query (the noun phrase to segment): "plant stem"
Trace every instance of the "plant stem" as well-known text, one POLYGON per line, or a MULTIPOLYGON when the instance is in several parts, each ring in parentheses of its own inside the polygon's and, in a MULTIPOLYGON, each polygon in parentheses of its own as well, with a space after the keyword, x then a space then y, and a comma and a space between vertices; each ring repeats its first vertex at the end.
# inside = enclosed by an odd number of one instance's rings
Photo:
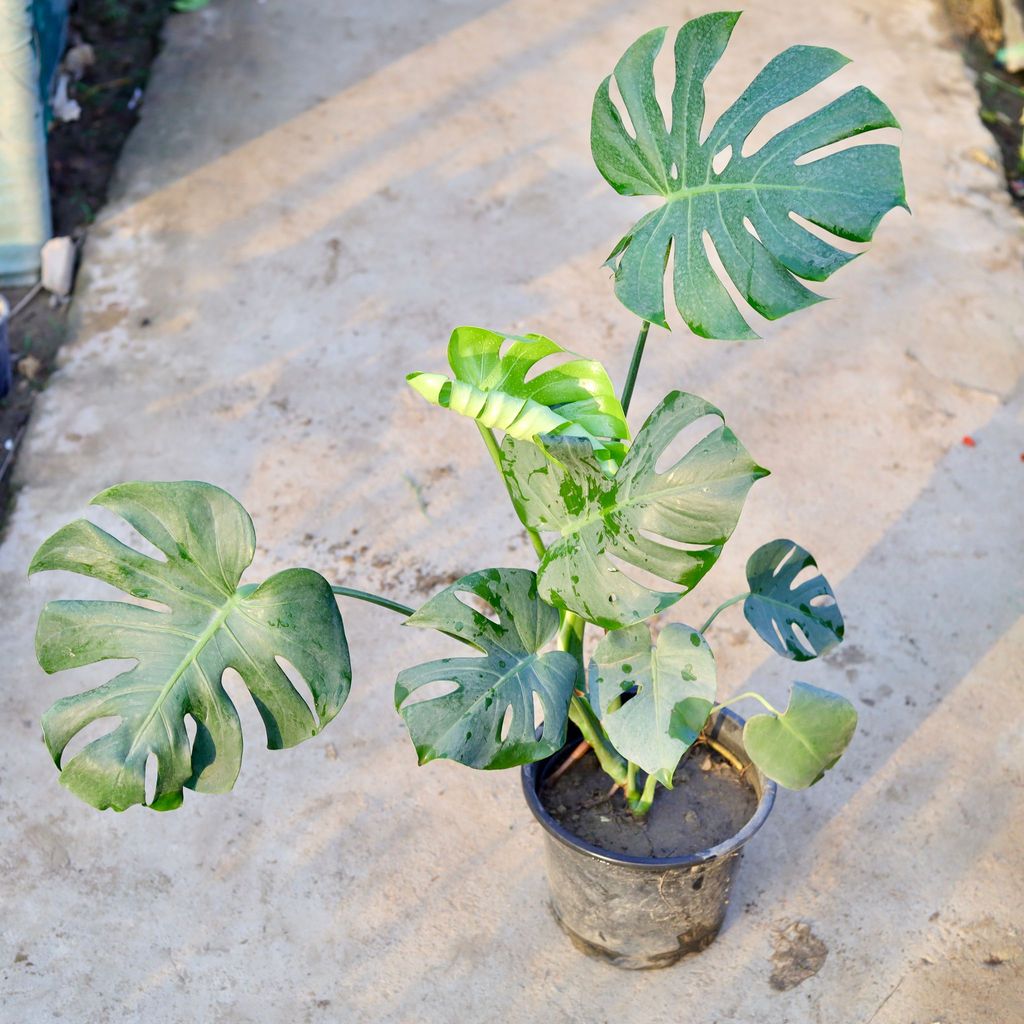
POLYGON ((335 595, 356 599, 382 607, 407 617, 412 615, 416 611, 412 607, 360 590, 336 585, 332 585, 331 589, 335 595))
POLYGON ((642 818, 648 813, 653 802, 656 784, 656 779, 654 775, 648 775, 641 796, 635 802, 631 802, 630 806, 634 816, 642 818))
POLYGON ((715 751, 733 767, 739 774, 743 774, 745 767, 729 750, 706 735, 700 736, 700 742, 715 751))
POLYGON ((716 608, 700 629, 700 633, 704 634, 721 612, 749 596, 749 592, 745 592, 726 601, 716 608))
POLYGON ((582 642, 585 623, 580 616, 570 612, 565 612, 559 632, 557 641, 559 649, 573 653, 580 661, 582 666, 582 642))
POLYGON ((755 692, 751 691, 746 691, 713 706, 712 712, 720 709, 748 698, 754 699, 761 703, 768 711, 777 716, 782 714, 762 696, 755 692))
POLYGON ((625 788, 625 793, 627 801, 632 805, 640 797, 640 792, 637 787, 637 781, 638 765, 633 762, 627 760, 627 778, 625 788))
MULTIPOLYGON (((508 484, 502 468, 499 446, 492 430, 477 422, 478 429, 497 469, 508 491, 508 484)), ((539 558, 543 558, 546 552, 545 546, 538 533, 523 522, 524 528, 539 558)))
POLYGON ((625 786, 627 779, 627 761, 606 742, 602 728, 592 709, 584 698, 574 694, 569 707, 569 716, 593 750, 603 771, 618 785, 625 786))
POLYGON ((650 325, 650 321, 644 320, 637 338, 621 397, 621 403, 624 413, 628 411, 640 365, 643 355, 650 325))
POLYGON ((586 622, 579 615, 566 611, 564 615, 558 638, 558 648, 574 655, 577 660, 577 692, 573 694, 569 707, 569 718, 577 727, 594 752, 602 769, 617 785, 625 786, 627 777, 627 762, 610 744, 598 719, 586 697, 581 695, 584 684, 582 653, 586 622))
MULTIPOLYGON (((357 589, 344 587, 337 585, 331 585, 332 592, 337 596, 347 597, 377 605, 407 617, 414 614, 415 609, 398 602, 357 589)), ((439 628, 439 632, 477 650, 481 649, 469 639, 439 628)))

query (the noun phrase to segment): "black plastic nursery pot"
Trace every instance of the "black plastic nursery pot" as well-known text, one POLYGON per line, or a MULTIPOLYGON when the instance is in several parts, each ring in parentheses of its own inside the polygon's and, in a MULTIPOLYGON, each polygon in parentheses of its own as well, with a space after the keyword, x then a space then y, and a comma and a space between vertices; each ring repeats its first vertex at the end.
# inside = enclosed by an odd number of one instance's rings
POLYGON ((552 910, 559 924, 581 951, 627 969, 651 969, 669 966, 685 956, 703 950, 714 940, 724 921, 732 883, 745 844, 763 825, 773 805, 776 785, 751 764, 742 742, 743 719, 727 708, 717 711, 707 732, 710 738, 729 751, 744 767, 744 777, 753 787, 758 801, 753 815, 736 833, 709 849, 678 857, 643 858, 609 852, 582 840, 557 821, 545 808, 539 795, 546 777, 558 767, 576 744, 570 743, 554 756, 522 768, 523 791, 530 809, 545 830, 545 851, 552 910))

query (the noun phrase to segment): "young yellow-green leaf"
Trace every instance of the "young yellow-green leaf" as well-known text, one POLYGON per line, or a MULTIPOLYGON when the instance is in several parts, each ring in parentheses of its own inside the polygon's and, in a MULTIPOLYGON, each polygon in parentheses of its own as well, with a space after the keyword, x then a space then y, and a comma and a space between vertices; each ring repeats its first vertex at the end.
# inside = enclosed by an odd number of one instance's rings
POLYGON ((479 648, 485 656, 445 658, 403 670, 395 683, 395 705, 405 721, 421 764, 444 757, 478 769, 499 769, 533 762, 557 752, 565 742, 567 714, 577 675, 577 660, 565 651, 539 652, 558 631, 558 611, 538 599, 535 573, 520 569, 486 569, 463 577, 428 600, 406 624, 438 630, 464 640, 479 648), (460 592, 477 596, 493 610, 497 622, 459 599, 460 592), (417 690, 434 683, 448 684, 450 691, 416 700, 417 690), (543 710, 543 725, 538 738, 533 698, 537 697, 543 710))
POLYGON ((857 723, 857 712, 850 702, 837 694, 800 682, 793 684, 788 709, 782 715, 756 715, 747 720, 743 734, 745 750, 755 764, 770 778, 790 789, 804 789, 816 783, 838 760, 852 739, 857 723))
POLYGON ((448 353, 454 380, 437 373, 412 373, 406 378, 412 387, 431 403, 474 419, 487 428, 496 428, 527 442, 542 433, 587 438, 601 459, 620 462, 629 433, 622 407, 604 367, 597 361, 573 358, 526 379, 537 363, 549 355, 571 353, 547 338, 533 334, 517 337, 474 327, 458 327, 451 336, 448 353))
POLYGON ((705 112, 704 82, 724 52, 739 14, 719 11, 684 24, 675 41, 675 84, 668 118, 656 100, 653 66, 667 32, 661 27, 636 40, 615 67, 614 78, 633 129, 628 128, 610 93, 611 75, 600 84, 592 107, 592 155, 601 174, 620 195, 662 195, 666 203, 639 220, 609 255, 618 299, 638 316, 665 327, 664 276, 670 252, 674 258, 673 290, 677 308, 690 329, 705 338, 756 338, 713 269, 705 248, 705 233, 734 285, 757 312, 772 320, 822 300, 798 280, 822 281, 854 257, 807 230, 791 215, 796 214, 842 238, 866 243, 886 211, 906 203, 898 149, 891 145, 860 145, 804 162, 797 162, 826 146, 875 129, 899 126, 890 110, 867 88, 857 87, 773 137, 753 153, 742 154, 747 136, 767 114, 822 82, 849 62, 840 53, 820 47, 794 46, 773 58, 700 141, 705 112), (715 157, 728 161, 716 172, 715 157))
POLYGON ((682 756, 696 740, 710 712, 716 693, 716 664, 711 649, 696 629, 676 623, 665 626, 653 647, 650 630, 644 622, 605 634, 595 650, 588 674, 589 698, 615 750, 670 788, 674 772, 682 756), (621 696, 635 686, 636 694, 620 703, 621 696))
POLYGON ((162 604, 166 611, 118 601, 54 601, 44 607, 35 637, 38 662, 48 674, 109 659, 134 659, 136 665, 95 689, 59 700, 43 717, 44 738, 65 786, 92 806, 119 810, 145 802, 146 762, 152 755, 158 764, 153 809, 168 810, 181 805, 184 787, 209 793, 230 790, 240 769, 242 738, 238 715, 220 682, 227 667, 236 669, 251 692, 264 721, 269 748, 289 747, 315 734, 339 712, 349 693, 351 674, 344 628, 329 583, 310 569, 286 569, 259 585, 237 585, 255 550, 255 533, 245 508, 223 490, 200 482, 153 483, 135 482, 111 487, 92 501, 118 514, 165 555, 163 559, 142 554, 86 520, 73 521, 42 543, 28 571, 66 570, 101 580, 134 597, 162 604), (63 751, 73 737, 92 722, 107 717, 121 721, 62 766, 63 751), (315 718, 275 658, 290 661, 312 693, 315 718), (191 746, 185 727, 186 715, 194 719, 196 730, 191 746))
POLYGON ((586 440, 547 436, 534 446, 506 437, 502 447, 502 465, 512 499, 523 522, 532 529, 560 534, 548 547, 539 567, 538 584, 543 599, 608 630, 644 620, 668 607, 696 585, 711 568, 734 529, 750 486, 768 472, 756 464, 730 429, 723 425, 714 429, 662 474, 654 470, 660 456, 683 429, 705 416, 723 417, 718 409, 698 397, 677 391, 669 394, 649 416, 614 475, 607 477, 586 440), (671 590, 655 590, 636 581, 619 568, 614 558, 675 584, 671 590))
POLYGON ((804 661, 823 655, 841 642, 844 635, 844 622, 831 587, 823 575, 818 574, 794 587, 795 578, 807 567, 817 568, 817 563, 808 551, 791 541, 780 539, 762 545, 748 560, 746 570, 750 593, 744 603, 744 614, 759 635, 779 654, 793 660, 804 661), (800 638, 794 630, 799 629, 806 640, 800 638))

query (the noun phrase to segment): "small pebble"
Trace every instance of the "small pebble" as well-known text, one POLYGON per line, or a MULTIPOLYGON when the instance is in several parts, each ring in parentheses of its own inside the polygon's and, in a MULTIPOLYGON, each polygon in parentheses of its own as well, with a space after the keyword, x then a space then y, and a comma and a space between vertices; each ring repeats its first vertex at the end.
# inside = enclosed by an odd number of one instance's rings
POLYGON ((25 355, 17 363, 17 370, 20 375, 27 380, 32 381, 36 380, 42 368, 42 363, 38 358, 32 355, 25 355))
POLYGON ((702 771, 707 772, 711 770, 713 766, 712 759, 710 755, 706 755, 701 763, 700 768, 702 771))
POLYGON ((990 952, 983 962, 990 966, 998 966, 1003 964, 1012 959, 1012 955, 1009 951, 1003 950, 990 952))

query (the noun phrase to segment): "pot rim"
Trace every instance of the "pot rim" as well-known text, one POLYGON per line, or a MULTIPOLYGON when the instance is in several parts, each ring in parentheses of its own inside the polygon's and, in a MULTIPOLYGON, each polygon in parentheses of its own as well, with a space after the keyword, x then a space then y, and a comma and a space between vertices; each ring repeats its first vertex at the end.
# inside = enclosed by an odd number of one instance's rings
MULTIPOLYGON (((776 783, 761 774, 763 785, 756 809, 751 817, 740 830, 717 845, 689 854, 666 858, 640 857, 608 851, 585 841, 560 824, 543 806, 538 791, 547 773, 546 768, 553 761, 553 756, 521 767, 521 776, 525 799, 532 813, 548 834, 569 848, 611 864, 654 870, 678 867, 692 867, 725 857, 740 849, 763 825, 773 806, 777 788, 776 783)), ((742 729, 746 720, 729 708, 719 708, 716 713, 716 728, 720 717, 729 718, 735 726, 742 729)))

